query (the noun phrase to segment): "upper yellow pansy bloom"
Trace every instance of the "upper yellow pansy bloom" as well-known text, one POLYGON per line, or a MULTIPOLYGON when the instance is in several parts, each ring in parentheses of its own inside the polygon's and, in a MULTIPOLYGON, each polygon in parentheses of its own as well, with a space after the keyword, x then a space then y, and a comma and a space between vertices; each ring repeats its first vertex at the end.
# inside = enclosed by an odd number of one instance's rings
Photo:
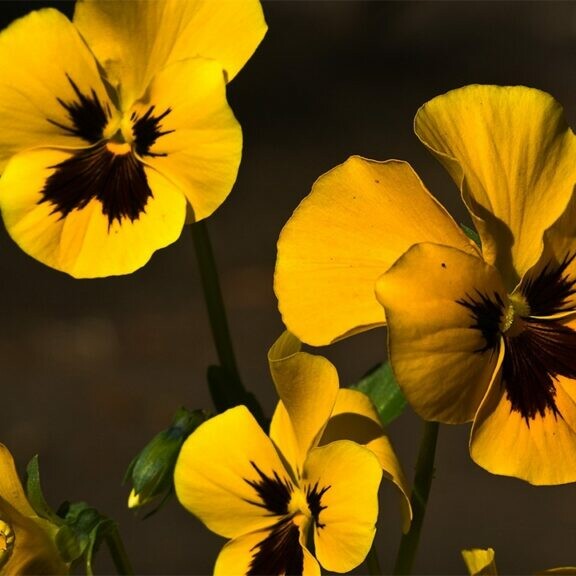
POLYGON ((69 565, 62 560, 55 543, 55 539, 58 527, 47 520, 40 518, 32 508, 27 499, 17 474, 13 458, 6 447, 0 443, 0 576, 69 574, 69 565))
POLYGON ((363 561, 372 544, 378 512, 378 490, 382 473, 400 488, 405 514, 405 529, 411 518, 403 474, 389 442, 382 430, 374 409, 365 395, 356 391, 339 389, 337 373, 333 365, 322 357, 300 352, 300 342, 286 332, 270 350, 269 357, 271 371, 281 400, 273 416, 269 438, 244 406, 232 408, 201 425, 185 442, 176 465, 174 478, 177 497, 183 505, 216 533, 230 539, 219 554, 215 567, 215 574, 320 574, 319 562, 327 571, 348 572, 363 561), (308 549, 311 534, 314 542, 315 558, 308 549))
POLYGON ((80 0, 76 5, 73 23, 55 9, 37 10, 16 21, 0 33, 0 117, 3 123, 0 138, 0 207, 8 232, 24 251, 48 265, 77 277, 94 277, 129 273, 145 264, 154 251, 177 240, 187 216, 196 221, 207 217, 225 200, 235 180, 241 156, 242 131, 226 101, 226 80, 232 79, 254 51, 267 29, 258 0, 129 0, 80 0))
POLYGON ((462 196, 481 237, 481 249, 472 243, 426 189, 408 164, 399 161, 377 162, 354 157, 321 177, 283 230, 279 242, 275 287, 285 324, 300 338, 314 344, 322 344, 374 326, 388 323, 390 356, 395 375, 409 402, 423 418, 454 424, 474 420, 470 443, 472 459, 491 472, 519 477, 535 484, 556 484, 576 481, 576 207, 573 190, 576 179, 576 138, 565 122, 560 105, 549 94, 530 88, 473 85, 449 92, 425 104, 417 113, 414 127, 420 140, 435 154, 461 189, 462 196))

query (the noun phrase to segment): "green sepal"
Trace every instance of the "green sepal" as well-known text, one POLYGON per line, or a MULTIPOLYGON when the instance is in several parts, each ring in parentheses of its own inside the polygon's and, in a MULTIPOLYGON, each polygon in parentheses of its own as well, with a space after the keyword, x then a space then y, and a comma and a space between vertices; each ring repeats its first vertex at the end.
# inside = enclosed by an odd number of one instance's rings
POLYGON ((268 425, 268 422, 258 402, 252 393, 246 392, 239 395, 236 391, 241 387, 236 383, 232 381, 237 378, 224 367, 217 365, 208 366, 207 375, 208 386, 216 411, 220 413, 228 409, 240 405, 245 405, 265 431, 268 425))
POLYGON ((65 503, 61 509, 65 519, 65 530, 61 529, 57 535, 57 542, 59 549, 62 554, 66 553, 70 555, 70 562, 83 556, 87 576, 93 576, 93 558, 103 540, 116 529, 115 523, 110 519, 102 515, 95 509, 83 502, 71 503, 65 503))
POLYGON ((478 233, 475 229, 471 228, 466 225, 461 223, 460 226, 461 228, 468 237, 480 248, 481 248, 481 239, 478 233))
POLYGON ((389 362, 384 362, 371 369, 360 381, 349 387, 365 393, 370 398, 378 413, 381 422, 384 427, 401 415, 407 404, 406 400, 395 379, 391 366, 389 362))
POLYGON ((47 520, 59 526, 63 524, 62 518, 55 513, 45 500, 41 486, 39 467, 38 455, 35 455, 28 464, 26 469, 27 473, 26 490, 27 497, 32 507, 38 516, 47 520))
POLYGON ((190 411, 181 407, 176 413, 170 427, 158 433, 131 462, 124 477, 124 482, 131 482, 134 492, 138 497, 139 503, 133 507, 139 507, 149 503, 154 500, 160 500, 160 504, 146 516, 149 516, 157 511, 173 493, 173 472, 182 444, 191 433, 209 417, 203 410, 190 411))

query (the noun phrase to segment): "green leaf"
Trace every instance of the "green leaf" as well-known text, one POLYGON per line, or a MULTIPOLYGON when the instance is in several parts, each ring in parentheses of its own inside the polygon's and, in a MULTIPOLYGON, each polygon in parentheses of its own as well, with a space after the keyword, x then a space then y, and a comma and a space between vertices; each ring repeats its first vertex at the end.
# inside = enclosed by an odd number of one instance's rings
POLYGON ((378 413, 383 426, 387 425, 399 416, 403 411, 407 404, 406 400, 395 379, 389 361, 378 365, 367 373, 359 382, 349 387, 358 390, 366 394, 372 401, 378 413))
POLYGON ((461 223, 460 226, 464 232, 470 239, 476 243, 479 248, 481 248, 481 240, 479 235, 477 231, 471 228, 466 225, 461 223))
POLYGON ((48 504, 45 499, 42 491, 39 468, 38 455, 35 455, 29 463, 27 467, 27 474, 26 489, 27 497, 34 511, 41 517, 48 520, 57 525, 63 524, 62 518, 57 515, 48 504))

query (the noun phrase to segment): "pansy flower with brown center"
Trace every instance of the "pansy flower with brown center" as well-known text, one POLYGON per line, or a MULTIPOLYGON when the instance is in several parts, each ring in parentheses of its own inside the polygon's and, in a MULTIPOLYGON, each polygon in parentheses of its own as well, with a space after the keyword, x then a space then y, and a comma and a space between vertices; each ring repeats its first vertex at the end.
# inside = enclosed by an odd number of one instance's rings
POLYGON ((447 169, 457 184, 479 234, 481 247, 472 242, 430 194, 408 164, 399 161, 377 162, 354 157, 320 178, 285 227, 279 241, 275 286, 285 324, 304 341, 320 345, 378 325, 388 324, 390 359, 397 379, 411 405, 424 419, 450 423, 474 422, 470 440, 471 458, 491 472, 519 477, 535 484, 557 484, 576 481, 576 201, 573 194, 576 177, 576 138, 566 123, 560 106, 550 95, 531 88, 474 85, 449 92, 425 104, 415 116, 415 133, 447 169))
POLYGON ((233 408, 204 423, 185 441, 175 469, 175 485, 177 497, 184 506, 216 533, 230 539, 219 554, 215 567, 215 574, 320 574, 319 564, 329 571, 347 572, 360 564, 366 556, 373 541, 378 513, 378 488, 383 474, 401 490, 405 530, 411 520, 403 473, 368 397, 357 391, 339 389, 336 369, 326 359, 300 351, 300 344, 290 333, 285 333, 272 348, 269 355, 271 372, 281 399, 273 416, 269 438, 244 406, 233 408))
POLYGON ((254 51, 267 29, 258 0, 233 1, 187 0, 80 0, 76 5, 73 23, 55 9, 41 9, 21 18, 0 33, 0 116, 3 122, 0 137, 0 208, 8 232, 24 251, 48 265, 80 278, 129 273, 145 264, 154 251, 177 240, 186 219, 197 221, 210 215, 226 198, 235 180, 241 155, 242 132, 226 100, 226 81, 232 79, 254 51))

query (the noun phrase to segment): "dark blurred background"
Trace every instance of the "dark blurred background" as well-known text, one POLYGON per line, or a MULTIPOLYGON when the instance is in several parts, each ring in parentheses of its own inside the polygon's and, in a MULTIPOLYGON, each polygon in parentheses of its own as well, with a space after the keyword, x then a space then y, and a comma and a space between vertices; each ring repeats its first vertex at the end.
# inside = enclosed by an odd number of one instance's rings
MULTIPOLYGON (((230 197, 209 222, 242 376, 270 413, 276 402, 265 354, 282 329, 272 288, 275 243, 282 226, 318 176, 354 153, 377 159, 399 158, 410 161, 428 186, 462 222, 467 220, 454 186, 412 133, 413 115, 427 99, 468 83, 524 84, 548 91, 562 103, 573 127, 576 119, 576 2, 339 2, 270 1, 263 4, 270 30, 259 50, 229 87, 229 100, 244 129, 245 147, 239 178, 230 197)), ((63 500, 85 500, 117 520, 138 574, 208 574, 222 542, 173 501, 148 521, 134 516, 125 506, 129 489, 120 485, 128 462, 155 433, 166 426, 181 403, 191 408, 211 406, 205 380, 206 366, 217 361, 204 308, 189 229, 175 244, 155 254, 148 266, 127 277, 77 281, 33 261, 0 229, 0 439, 13 451, 22 472, 27 461, 39 452, 46 497, 55 507, 63 500)), ((464 572, 460 548, 494 546, 501 574, 521 574, 576 562, 576 487, 534 488, 519 481, 490 475, 470 461, 467 446, 469 426, 443 427, 440 432, 436 474, 415 571, 422 574, 456 574, 464 572)), ((377 330, 321 350, 336 364, 344 384, 351 382, 384 357, 385 331, 377 330)), ((378 539, 383 570, 391 570, 399 537, 399 515, 392 488, 384 485, 378 539)), ((388 430, 407 474, 411 479, 420 433, 420 423, 409 410, 388 430)), ((71 15, 72 2, 0 2, 2 26, 31 10, 52 4, 71 15)), ((104 551, 95 564, 98 573, 113 571, 104 551)))

